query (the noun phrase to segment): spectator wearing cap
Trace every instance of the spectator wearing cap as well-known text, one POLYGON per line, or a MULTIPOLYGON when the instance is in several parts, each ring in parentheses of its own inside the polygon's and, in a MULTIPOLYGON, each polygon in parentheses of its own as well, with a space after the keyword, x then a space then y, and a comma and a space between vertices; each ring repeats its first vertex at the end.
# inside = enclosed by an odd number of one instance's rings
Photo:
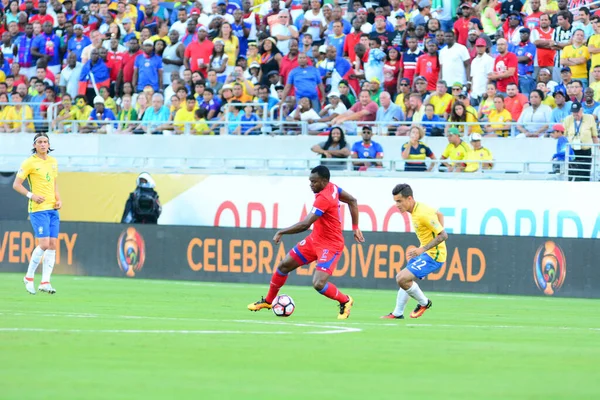
MULTIPOLYGON (((373 132, 371 126, 362 126, 362 141, 358 141, 353 144, 351 152, 351 157, 354 159, 382 159, 384 155, 382 146, 378 143, 372 140, 373 132)), ((356 170, 364 171, 373 166, 381 168, 383 166, 381 162, 359 161, 354 161, 353 163, 355 171, 356 170)))
MULTIPOLYGON (((362 33, 369 34, 371 33, 373 29, 373 25, 367 21, 368 12, 366 8, 362 7, 356 9, 355 20, 358 20, 360 28, 359 29, 362 33)), ((353 20, 353 30, 356 31, 356 29, 353 20)))
POLYGON ((418 14, 417 14, 411 18, 411 22, 416 26, 426 26, 427 22, 431 17, 431 5, 432 5, 430 0, 420 0, 418 3, 418 14))
MULTIPOLYGON (((480 19, 476 18, 472 18, 469 22, 469 32, 474 31, 475 31, 476 37, 484 39, 488 48, 492 48, 492 41, 488 34, 484 32, 482 23, 480 19)), ((466 47, 469 48, 469 46, 466 47)))
POLYGON ((417 59, 424 54, 418 49, 418 43, 416 37, 410 36, 406 39, 407 51, 402 52, 402 63, 401 68, 400 75, 408 79, 411 84, 415 74, 417 65, 417 59))
POLYGON ((367 84, 365 81, 366 85, 362 87, 367 87, 369 91, 371 96, 371 100, 375 102, 378 106, 380 105, 379 101, 379 97, 382 91, 381 86, 381 84, 377 78, 372 78, 367 84))
POLYGON ((470 138, 472 148, 466 156, 467 162, 464 172, 475 172, 479 170, 489 170, 493 168, 493 156, 492 152, 488 149, 482 146, 481 139, 482 141, 482 136, 478 133, 473 133, 470 138))
POLYGON ((553 173, 559 173, 562 169, 562 164, 564 163, 567 156, 567 151, 569 154, 569 161, 574 161, 574 152, 572 147, 568 146, 569 140, 564 135, 565 129, 563 125, 559 123, 553 125, 551 136, 552 138, 557 140, 556 149, 556 153, 552 157, 552 161, 558 161, 561 163, 553 163, 553 173))
POLYGON ((486 93, 488 81, 487 77, 493 71, 494 65, 494 59, 486 52, 487 44, 483 38, 478 38, 475 44, 476 54, 475 58, 471 61, 470 78, 472 83, 471 90, 471 97, 474 105, 479 105, 483 99, 483 95, 486 93))
MULTIPOLYGON (((105 100, 100 96, 96 96, 94 99, 94 109, 91 113, 89 119, 91 121, 116 121, 116 116, 110 108, 105 107, 105 100)), ((110 124, 104 123, 99 126, 94 123, 90 124, 86 124, 81 130, 82 132, 107 133, 111 133, 116 128, 116 124, 110 124)))
POLYGON ((556 16, 557 26, 555 27, 553 39, 553 49, 556 50, 553 73, 554 79, 558 81, 558 72, 563 65, 561 64, 563 48, 571 44, 572 34, 573 34, 572 19, 573 18, 571 13, 567 11, 560 11, 556 16))
POLYGON ((518 123, 516 127, 518 132, 526 137, 544 137, 549 126, 548 124, 551 119, 552 113, 552 109, 548 106, 542 103, 544 99, 544 95, 542 91, 535 88, 529 95, 529 102, 530 106, 524 109, 517 121, 518 123))
POLYGON ((318 111, 321 109, 318 94, 315 90, 316 86, 324 97, 325 95, 325 88, 322 82, 321 76, 317 68, 308 64, 308 57, 303 53, 299 53, 298 58, 298 66, 290 71, 283 93, 283 100, 287 97, 292 87, 294 87, 297 98, 304 97, 309 98, 315 110, 318 111))
POLYGON ((511 11, 508 16, 508 23, 504 25, 503 29, 504 31, 504 37, 510 44, 514 45, 518 45, 521 41, 520 32, 524 27, 522 23, 523 22, 519 11, 511 11))
MULTIPOLYGON (((471 62, 469 53, 467 49, 463 44, 455 42, 456 37, 454 32, 445 32, 444 36, 445 40, 446 46, 440 50, 440 54, 439 58, 441 65, 441 79, 447 82, 460 82, 461 84, 465 84, 469 75, 470 77, 470 66, 471 62)), ((465 10, 465 6, 461 9, 465 10)))
POLYGON ((427 89, 427 80, 422 76, 416 76, 414 80, 414 92, 420 95, 421 97, 422 102, 425 103, 428 101, 429 93, 427 89))
POLYGON ((441 157, 442 165, 446 170, 448 172, 462 172, 465 167, 465 163, 461 160, 466 160, 467 155, 471 152, 471 147, 461 139, 459 129, 453 127, 448 130, 447 135, 448 141, 449 143, 444 150, 441 157))
MULTIPOLYGON (((432 92, 428 99, 428 103, 434 107, 434 114, 438 116, 443 116, 453 100, 453 96, 448 93, 447 83, 443 80, 439 80, 436 84, 436 88, 434 92, 432 92)), ((462 86, 459 82, 457 85, 457 89, 462 90, 462 86)))
POLYGON ((565 92, 565 93, 569 93, 567 89, 572 82, 572 75, 570 67, 562 67, 560 70, 560 79, 561 77, 560 83, 556 86, 555 90, 561 90, 565 92))
POLYGON ((494 63, 494 69, 488 76, 488 80, 495 81, 498 92, 503 93, 507 93, 507 86, 511 84, 518 84, 518 60, 516 55, 508 51, 508 41, 502 38, 497 40, 497 49, 499 54, 494 63))
POLYGON ((394 35, 393 31, 389 31, 386 26, 387 22, 385 16, 381 15, 375 18, 375 24, 372 32, 369 33, 369 38, 371 39, 375 38, 379 38, 385 49, 392 42, 394 35))
POLYGON ((429 39, 426 43, 426 53, 421 55, 417 59, 415 73, 416 75, 424 78, 427 84, 425 89, 428 91, 435 91, 438 78, 440 74, 440 63, 438 51, 439 47, 437 41, 434 39, 429 39))
POLYGON ((580 29, 573 30, 572 39, 572 44, 564 47, 560 57, 561 57, 560 62, 561 66, 566 67, 568 66, 571 70, 573 79, 581 81, 584 87, 588 87, 588 75, 587 62, 589 61, 590 57, 588 49, 585 45, 584 31, 580 29))
POLYGON ((268 73, 272 71, 279 71, 282 55, 277 46, 277 38, 269 37, 264 40, 260 50, 261 58, 261 84, 268 84, 268 73))
POLYGON ((149 39, 143 42, 143 54, 138 55, 134 63, 134 73, 132 82, 134 87, 138 93, 143 91, 144 87, 148 85, 152 87, 156 93, 163 90, 163 69, 162 58, 155 54, 154 51, 153 42, 149 39))
POLYGON ((184 56, 184 64, 185 68, 189 69, 193 72, 198 71, 206 77, 207 71, 209 67, 214 48, 214 43, 207 38, 208 34, 207 28, 203 26, 199 26, 197 36, 199 40, 191 42, 185 49, 184 56))
POLYGON ((67 49, 69 53, 73 53, 77 56, 77 61, 81 62, 81 56, 83 52, 83 49, 90 45, 91 45, 91 41, 88 37, 83 35, 83 26, 80 24, 75 24, 73 29, 75 35, 69 39, 67 45, 67 49))
POLYGON ((394 18, 387 20, 392 22, 394 27, 394 31, 392 33, 391 45, 399 48, 403 45, 404 41, 404 37, 406 33, 407 27, 406 17, 404 11, 400 10, 394 13, 388 18, 394 18))
MULTIPOLYGON (((465 46, 467 41, 469 28, 469 23, 471 18, 475 16, 475 10, 470 2, 464 2, 460 7, 462 14, 462 16, 455 21, 453 32, 456 34, 455 41, 464 46, 465 46)), ((443 79, 447 80, 446 78, 443 79)))
POLYGON ((565 134, 568 139, 570 144, 574 151, 575 159, 573 163, 569 165, 569 176, 573 176, 575 181, 588 181, 590 177, 590 173, 592 158, 592 153, 591 144, 599 144, 598 137, 598 132, 594 116, 584 114, 580 103, 573 103, 571 107, 571 115, 566 117, 563 124, 565 129, 565 134))
POLYGON ((406 111, 406 106, 405 104, 409 97, 411 90, 411 84, 409 78, 401 78, 398 82, 398 92, 395 100, 395 104, 400 106, 405 113, 406 111))
POLYGON ((539 27, 531 30, 530 40, 536 47, 537 64, 534 68, 534 75, 538 76, 539 72, 542 68, 549 69, 551 77, 554 66, 554 62, 556 54, 554 39, 554 29, 550 25, 550 18, 548 14, 541 14, 539 18, 539 27))
MULTIPOLYGON (((319 112, 319 119, 310 119, 306 122, 310 123, 308 124, 321 123, 325 124, 325 127, 328 126, 328 122, 347 111, 347 107, 341 102, 340 97, 340 93, 335 91, 328 93, 327 98, 329 103, 319 112)), ((345 123, 341 125, 345 132, 354 134, 356 128, 350 123, 345 123)))
POLYGON ((327 88, 337 88, 343 77, 350 71, 351 67, 350 63, 345 59, 341 57, 337 51, 336 47, 332 45, 328 45, 326 48, 326 56, 324 60, 320 61, 317 65, 317 67, 325 85, 327 91, 327 88))
MULTIPOLYGON (((395 124, 404 121, 405 117, 401 107, 393 103, 390 94, 384 91, 379 95, 380 106, 377 111, 376 116, 376 120, 380 123, 390 123, 395 124)), ((379 133, 386 135, 395 132, 397 128, 397 125, 386 126, 378 125, 379 133)))
POLYGON ((518 66, 517 70, 518 74, 519 88, 522 93, 527 96, 535 87, 535 79, 533 78, 534 68, 534 61, 536 57, 536 46, 530 42, 530 29, 525 27, 520 30, 520 36, 521 40, 519 44, 515 46, 510 46, 510 52, 516 55, 518 62, 518 66))
POLYGON ((276 87, 280 85, 280 76, 278 71, 273 70, 268 73, 267 76, 268 83, 267 86, 269 86, 271 93, 272 96, 277 96, 277 91, 276 87))
POLYGON ((556 106, 552 111, 551 120, 549 120, 553 123, 561 123, 566 117, 570 115, 572 102, 569 99, 565 91, 558 88, 553 94, 554 99, 556 106))

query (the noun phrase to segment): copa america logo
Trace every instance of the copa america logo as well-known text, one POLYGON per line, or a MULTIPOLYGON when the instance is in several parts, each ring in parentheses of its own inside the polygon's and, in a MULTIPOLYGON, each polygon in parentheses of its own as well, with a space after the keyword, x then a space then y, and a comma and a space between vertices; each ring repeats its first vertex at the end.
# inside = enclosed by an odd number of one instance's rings
POLYGON ((564 282, 566 275, 566 259, 562 250, 557 244, 552 241, 547 241, 539 247, 536 253, 534 260, 533 271, 534 279, 538 288, 545 294, 550 296, 554 294, 560 289, 564 282))
POLYGON ((117 258, 119 266, 124 273, 129 277, 135 277, 135 272, 142 269, 145 259, 145 243, 143 238, 139 232, 133 227, 129 227, 119 235, 117 250, 117 258))

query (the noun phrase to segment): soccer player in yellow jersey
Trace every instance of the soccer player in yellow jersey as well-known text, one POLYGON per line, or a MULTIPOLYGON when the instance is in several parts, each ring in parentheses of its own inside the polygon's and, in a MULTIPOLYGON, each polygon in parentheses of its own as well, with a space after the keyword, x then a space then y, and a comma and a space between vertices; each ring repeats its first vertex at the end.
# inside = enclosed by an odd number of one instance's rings
POLYGON ((27 291, 32 294, 36 294, 34 286, 34 273, 44 255, 42 277, 38 290, 52 294, 56 293, 55 289, 50 285, 50 279, 55 262, 55 256, 60 223, 58 211, 62 206, 57 181, 58 169, 56 159, 48 155, 51 150, 48 135, 44 133, 39 133, 34 136, 32 155, 22 163, 13 184, 15 190, 29 199, 28 208, 30 219, 38 245, 33 251, 24 281, 27 291), (30 191, 26 189, 23 184, 24 179, 28 181, 30 191))
POLYGON ((400 184, 395 186, 392 192, 396 206, 400 212, 407 212, 411 214, 414 229, 421 246, 407 252, 408 265, 397 274, 396 280, 400 288, 397 296, 396 309, 391 313, 381 318, 388 319, 404 319, 404 310, 409 296, 415 299, 419 304, 410 315, 411 318, 419 318, 428 309, 432 306, 432 302, 424 295, 416 281, 417 278, 422 279, 431 273, 440 269, 446 260, 447 253, 445 241, 448 237, 443 225, 444 221, 442 213, 420 202, 415 202, 412 189, 408 184, 400 184))

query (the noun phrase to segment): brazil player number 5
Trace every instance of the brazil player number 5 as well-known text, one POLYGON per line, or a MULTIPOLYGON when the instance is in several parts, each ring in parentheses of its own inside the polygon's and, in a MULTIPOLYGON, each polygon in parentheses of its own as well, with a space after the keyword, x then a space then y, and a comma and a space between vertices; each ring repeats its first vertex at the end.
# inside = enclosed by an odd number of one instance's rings
POLYGON ((43 256, 42 280, 37 290, 52 294, 57 292, 50 284, 50 278, 54 267, 57 242, 60 224, 58 211, 62 204, 57 182, 58 168, 56 159, 50 156, 51 149, 48 135, 44 133, 38 133, 33 140, 32 155, 23 162, 15 178, 13 185, 14 190, 28 198, 28 210, 31 222, 38 245, 33 251, 24 281, 26 289, 30 294, 36 294, 34 286, 34 274, 43 256), (26 179, 28 183, 29 190, 22 185, 26 179))

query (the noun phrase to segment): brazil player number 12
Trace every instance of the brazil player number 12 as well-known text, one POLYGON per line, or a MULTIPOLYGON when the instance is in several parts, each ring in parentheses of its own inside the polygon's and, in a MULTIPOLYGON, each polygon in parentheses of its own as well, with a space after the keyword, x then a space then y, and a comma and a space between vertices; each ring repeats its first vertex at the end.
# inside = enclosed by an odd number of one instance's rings
POLYGON ((34 274, 43 256, 42 278, 38 290, 52 294, 57 293, 50 283, 51 275, 54 267, 57 242, 60 224, 58 211, 62 205, 57 183, 58 169, 56 158, 49 156, 51 149, 48 135, 44 133, 39 133, 34 136, 32 155, 23 162, 14 180, 13 187, 20 194, 28 198, 28 210, 31 222, 38 245, 33 251, 24 281, 26 289, 30 294, 36 294, 34 286, 34 274), (29 191, 22 185, 26 179, 28 183, 29 191))

